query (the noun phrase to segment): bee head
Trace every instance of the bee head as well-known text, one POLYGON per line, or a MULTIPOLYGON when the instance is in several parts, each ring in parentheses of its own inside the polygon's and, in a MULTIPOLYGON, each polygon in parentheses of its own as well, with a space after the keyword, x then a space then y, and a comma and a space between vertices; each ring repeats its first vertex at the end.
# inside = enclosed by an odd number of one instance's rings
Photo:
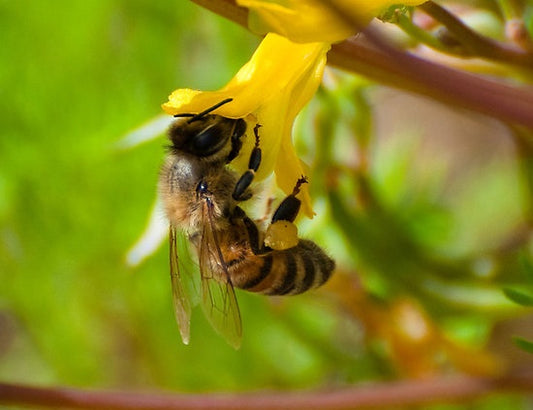
POLYGON ((172 148, 179 151, 189 153, 199 157, 207 157, 219 152, 228 145, 228 140, 240 137, 246 131, 246 125, 243 119, 233 119, 210 113, 222 105, 232 101, 232 99, 226 99, 202 112, 197 114, 179 114, 174 116, 189 118, 176 121, 171 127, 169 131, 169 137, 172 143, 172 148))
POLYGON ((171 127, 169 131, 169 137, 172 143, 172 148, 198 156, 203 157, 209 156, 219 151, 227 143, 228 136, 224 126, 224 117, 212 115, 204 117, 200 120, 191 123, 183 120, 175 122, 171 127))

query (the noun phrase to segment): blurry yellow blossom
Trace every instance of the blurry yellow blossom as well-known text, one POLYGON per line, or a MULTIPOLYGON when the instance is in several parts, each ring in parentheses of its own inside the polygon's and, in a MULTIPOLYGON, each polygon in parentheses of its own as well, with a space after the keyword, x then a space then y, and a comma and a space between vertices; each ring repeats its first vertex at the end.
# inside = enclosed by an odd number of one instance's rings
MULTIPOLYGON (((242 171, 247 168, 248 156, 255 142, 251 131, 256 123, 260 124, 260 146, 263 152, 263 159, 257 174, 257 179, 262 179, 275 172, 277 185, 287 194, 291 193, 297 180, 306 173, 303 165, 295 153, 291 136, 293 121, 298 113, 314 94, 321 81, 329 45, 322 43, 296 44, 276 34, 269 34, 264 39, 249 62, 245 64, 228 84, 218 91, 202 91, 187 89, 178 89, 169 96, 169 101, 162 105, 165 112, 172 115, 183 113, 198 113, 228 98, 232 97, 233 101, 218 108, 215 113, 228 118, 244 118, 249 125, 241 154, 233 163, 238 170, 242 171)), ((304 185, 301 195, 303 212, 309 217, 313 215, 308 190, 304 185)))
MULTIPOLYGON (((321 41, 331 43, 342 41, 355 33, 355 29, 337 16, 337 14, 328 7, 328 2, 319 0, 237 0, 237 4, 249 9, 248 24, 249 29, 258 34, 265 34, 269 32, 275 32, 296 42, 316 42, 321 41)), ((367 23, 389 6, 400 3, 413 6, 425 2, 418 0, 407 0, 402 2, 381 0, 333 0, 332 2, 343 10, 352 10, 354 16, 358 16, 362 25, 367 23)))

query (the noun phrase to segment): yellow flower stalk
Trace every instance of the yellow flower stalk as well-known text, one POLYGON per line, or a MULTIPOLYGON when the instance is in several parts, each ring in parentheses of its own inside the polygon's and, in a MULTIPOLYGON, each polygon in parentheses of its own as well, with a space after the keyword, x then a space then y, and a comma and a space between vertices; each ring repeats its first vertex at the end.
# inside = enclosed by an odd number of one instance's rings
MULTIPOLYGON (((189 89, 178 89, 169 96, 169 101, 162 105, 165 112, 172 115, 186 113, 198 113, 228 98, 234 99, 217 109, 215 113, 224 117, 245 119, 248 124, 247 136, 243 142, 242 154, 231 163, 241 172, 247 168, 248 155, 253 147, 255 140, 251 131, 256 124, 260 124, 259 133, 263 159, 256 178, 260 180, 275 172, 277 185, 287 194, 291 193, 298 178, 306 174, 304 166, 295 153, 292 141, 291 132, 295 117, 316 91, 321 81, 329 45, 325 43, 296 44, 281 36, 272 33, 266 36, 248 63, 244 65, 227 85, 218 91, 201 91, 189 89)), ((307 216, 312 217, 313 213, 308 191, 304 184, 301 195, 302 209, 307 216)))
MULTIPOLYGON (((249 29, 258 34, 264 34, 270 32, 275 32, 296 42, 323 42, 332 43, 341 41, 355 34, 355 29, 339 18, 335 12, 328 6, 328 2, 323 0, 237 0, 237 4, 249 9, 248 22, 249 29)), ((352 10, 354 16, 359 16, 360 24, 365 24, 384 10, 392 5, 400 3, 413 6, 425 2, 418 0, 407 0, 402 2, 378 0, 334 0, 330 2, 344 10, 352 10)))

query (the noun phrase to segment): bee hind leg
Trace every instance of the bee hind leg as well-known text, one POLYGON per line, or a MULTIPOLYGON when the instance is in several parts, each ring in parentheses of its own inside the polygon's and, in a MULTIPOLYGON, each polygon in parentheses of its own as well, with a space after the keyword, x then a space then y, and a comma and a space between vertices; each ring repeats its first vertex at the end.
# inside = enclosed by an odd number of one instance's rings
POLYGON ((281 220, 286 221, 293 222, 297 216, 301 205, 301 201, 296 196, 300 191, 301 186, 305 183, 308 183, 307 177, 303 176, 298 179, 292 193, 285 198, 280 204, 274 213, 272 219, 271 224, 281 220))
POLYGON ((244 201, 251 198, 252 194, 249 188, 260 165, 261 161, 261 150, 259 147, 259 137, 258 130, 261 125, 257 123, 254 129, 255 140, 255 145, 251 152, 248 166, 248 170, 242 175, 236 184, 234 190, 232 194, 233 199, 237 201, 244 201))
POLYGON ((271 224, 267 227, 264 238, 264 246, 276 250, 281 251, 295 247, 300 243, 298 235, 298 230, 295 224, 293 223, 298 214, 302 202, 296 196, 300 191, 301 185, 308 182, 306 177, 302 176, 297 182, 292 193, 283 200, 276 210, 272 218, 271 224))

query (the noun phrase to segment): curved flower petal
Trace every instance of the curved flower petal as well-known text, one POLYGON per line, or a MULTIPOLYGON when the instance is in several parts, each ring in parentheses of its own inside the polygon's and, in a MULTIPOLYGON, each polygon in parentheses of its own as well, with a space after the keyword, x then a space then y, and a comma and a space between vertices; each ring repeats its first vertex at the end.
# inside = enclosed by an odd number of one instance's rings
MULTIPOLYGON (((274 169, 278 185, 288 194, 292 191, 296 182, 304 173, 304 169, 293 148, 291 137, 293 121, 300 110, 311 98, 320 84, 329 45, 324 43, 297 44, 273 33, 266 36, 248 63, 244 65, 230 82, 220 90, 206 92, 188 89, 178 89, 169 96, 169 101, 161 106, 170 115, 185 113, 198 113, 228 98, 232 98, 233 102, 223 105, 215 113, 230 118, 244 118, 249 124, 247 136, 244 141, 240 156, 231 163, 240 171, 244 171, 247 167, 249 153, 256 142, 251 131, 256 123, 261 125, 259 132, 263 157, 261 165, 257 174, 257 179, 266 178, 274 169)), ((303 210, 309 217, 313 215, 306 187, 302 187, 303 210)))
MULTIPOLYGON (((329 8, 325 2, 318 0, 237 0, 237 5, 249 8, 248 26, 251 31, 260 34, 275 32, 296 42, 314 42, 321 41, 331 43, 342 41, 355 33, 354 29, 338 18, 336 14, 329 8)), ((360 18, 361 24, 368 22, 386 8, 400 2, 383 0, 334 0, 337 5, 354 11, 360 18)), ((418 0, 406 0, 401 3, 408 5, 417 5, 425 2, 418 0)))
POLYGON ((294 41, 303 43, 321 41, 332 43, 340 41, 354 34, 354 29, 343 22, 339 22, 334 13, 325 7, 314 1, 291 0, 283 1, 248 0, 237 0, 237 5, 249 8, 248 27, 252 32, 259 34, 274 32, 294 41))

